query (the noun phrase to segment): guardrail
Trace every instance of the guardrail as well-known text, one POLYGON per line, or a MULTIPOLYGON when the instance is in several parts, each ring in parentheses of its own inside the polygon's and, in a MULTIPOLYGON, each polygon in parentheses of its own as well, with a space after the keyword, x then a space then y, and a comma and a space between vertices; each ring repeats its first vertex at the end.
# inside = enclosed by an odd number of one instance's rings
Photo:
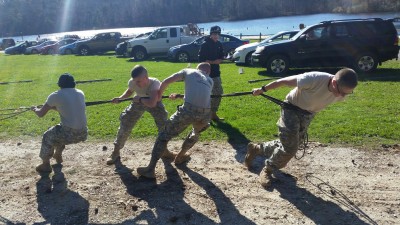
POLYGON ((244 38, 242 37, 247 37, 251 39, 259 39, 257 40, 261 41, 266 38, 272 35, 273 34, 261 34, 263 33, 255 34, 244 34, 240 33, 239 35, 233 35, 235 36, 239 36, 240 39, 244 38))

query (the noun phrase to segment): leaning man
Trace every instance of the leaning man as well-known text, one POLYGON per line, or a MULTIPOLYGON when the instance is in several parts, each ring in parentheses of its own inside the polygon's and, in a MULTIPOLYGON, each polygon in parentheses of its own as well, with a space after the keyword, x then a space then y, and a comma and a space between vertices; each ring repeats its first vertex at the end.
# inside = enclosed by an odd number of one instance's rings
POLYGON ((42 160, 42 163, 36 167, 36 171, 40 173, 51 172, 50 160, 52 156, 59 165, 63 162, 62 153, 65 148, 65 145, 81 142, 87 140, 87 121, 85 113, 85 98, 84 93, 80 90, 75 88, 76 83, 73 76, 67 73, 66 73, 59 76, 58 85, 61 89, 49 95, 45 103, 42 107, 32 107, 32 111, 34 111, 38 117, 42 117, 46 115, 49 110, 55 110, 60 114, 61 123, 52 127, 43 134, 41 150, 39 155, 42 160))

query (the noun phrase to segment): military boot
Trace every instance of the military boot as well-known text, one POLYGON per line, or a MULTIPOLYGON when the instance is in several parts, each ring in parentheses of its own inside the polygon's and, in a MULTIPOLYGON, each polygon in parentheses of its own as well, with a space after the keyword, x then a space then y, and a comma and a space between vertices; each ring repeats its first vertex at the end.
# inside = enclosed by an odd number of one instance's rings
POLYGON ((51 169, 50 162, 48 161, 46 162, 44 162, 36 167, 36 171, 40 173, 48 173, 52 172, 52 167, 51 169))
POLYGON ((267 188, 271 185, 272 174, 272 170, 268 168, 265 166, 260 173, 259 177, 260 181, 262 187, 267 188))
POLYGON ((57 149, 53 155, 53 158, 56 160, 57 164, 61 164, 63 162, 62 153, 61 151, 57 151, 57 149))
POLYGON ((247 146, 247 154, 246 154, 244 163, 247 168, 249 169, 251 167, 252 163, 252 162, 256 156, 262 156, 263 154, 261 147, 259 144, 257 144, 250 142, 247 146))
POLYGON ((153 179, 156 177, 155 174, 155 170, 154 168, 146 167, 140 167, 138 168, 137 169, 137 173, 141 176, 148 178, 153 179))
POLYGON ((107 158, 107 162, 106 160, 107 165, 111 165, 115 163, 116 160, 120 158, 120 150, 118 149, 114 149, 114 150, 111 155, 107 158))

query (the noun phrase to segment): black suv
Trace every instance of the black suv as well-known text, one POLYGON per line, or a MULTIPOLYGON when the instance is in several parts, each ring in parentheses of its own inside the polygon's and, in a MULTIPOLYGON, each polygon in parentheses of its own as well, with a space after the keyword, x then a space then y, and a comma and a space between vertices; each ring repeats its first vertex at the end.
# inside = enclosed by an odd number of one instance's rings
POLYGON ((398 58, 399 46, 399 38, 393 22, 397 19, 384 20, 379 18, 372 18, 370 19, 363 19, 341 20, 325 21, 315 25, 305 28, 288 41, 274 42, 266 46, 258 47, 252 55, 252 60, 253 64, 265 67, 273 74, 283 74, 290 68, 321 67, 335 67, 346 66, 354 68, 357 72, 370 72, 376 69, 377 65, 385 61, 398 58))

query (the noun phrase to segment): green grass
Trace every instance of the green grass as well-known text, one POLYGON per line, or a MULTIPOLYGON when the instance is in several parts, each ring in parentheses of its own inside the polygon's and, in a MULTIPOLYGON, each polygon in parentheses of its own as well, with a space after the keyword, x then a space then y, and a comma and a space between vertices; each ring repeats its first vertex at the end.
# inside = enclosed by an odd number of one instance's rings
MULTIPOLYGON (((373 147, 383 144, 391 144, 398 143, 400 139, 400 65, 398 61, 385 62, 374 74, 360 75, 360 83, 353 95, 349 96, 345 102, 332 105, 317 115, 310 127, 309 132, 310 140, 336 144, 373 147)), ((130 69, 138 63, 128 62, 126 58, 116 58, 111 55, 82 57, 74 56, 40 56, 36 55, 8 56, 0 53, 0 82, 24 80, 35 80, 31 83, 0 85, 0 108, 12 108, 43 104, 50 93, 58 89, 56 83, 60 74, 66 72, 72 73, 76 80, 84 80, 108 78, 113 78, 111 82, 105 82, 78 84, 77 87, 85 92, 86 101, 108 100, 121 94, 127 87, 127 82, 130 77, 130 69)), ((202 140, 225 140, 241 142, 246 140, 259 141, 275 139, 277 132, 276 122, 279 117, 279 107, 261 97, 243 96, 224 98, 220 107, 219 115, 225 118, 225 122, 218 125, 214 125, 202 134, 202 140)), ((119 125, 119 113, 130 103, 124 102, 117 105, 107 104, 87 107, 87 112, 90 140, 100 140, 113 141, 119 125)), ((40 137, 46 129, 59 122, 59 115, 54 110, 43 118, 38 118, 30 111, 12 119, 0 121, 0 139, 7 139, 22 136, 40 137)), ((225 93, 248 91, 269 81, 249 84, 248 80, 259 79, 270 76, 264 68, 244 67, 244 74, 238 74, 238 66, 232 63, 227 62, 221 65, 223 85, 225 93)), ((187 63, 172 63, 164 61, 149 60, 139 63, 148 68, 150 76, 156 77, 161 80, 186 67, 187 63)), ((156 135, 156 128, 152 117, 146 112, 134 129, 131 138, 147 138, 154 139, 156 135)), ((173 101, 166 99, 164 103, 170 115, 175 112, 177 105, 183 103, 179 100, 173 101)), ((286 87, 268 92, 273 96, 282 100, 290 89, 286 87)), ((165 94, 174 92, 183 93, 183 83, 174 83, 167 89, 165 94)), ((311 70, 298 69, 289 71, 291 75, 311 70)), ((337 69, 320 69, 334 74, 337 69)), ((179 138, 183 138, 188 132, 184 132, 179 138)), ((191 63, 194 68, 196 63, 191 63)))

